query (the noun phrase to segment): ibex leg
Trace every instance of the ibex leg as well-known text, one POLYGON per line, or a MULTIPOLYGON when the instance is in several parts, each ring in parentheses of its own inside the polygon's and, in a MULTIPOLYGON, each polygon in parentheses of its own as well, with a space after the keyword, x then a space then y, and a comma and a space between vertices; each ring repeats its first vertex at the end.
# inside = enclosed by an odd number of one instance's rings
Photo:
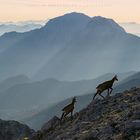
POLYGON ((66 116, 70 113, 68 112, 64 114, 64 118, 66 118, 66 116))
POLYGON ((99 95, 100 91, 98 91, 94 94, 93 101, 97 95, 98 93, 99 95))
POLYGON ((73 110, 71 113, 71 122, 73 119, 73 110))
POLYGON ((110 94, 109 89, 107 89, 108 93, 107 91, 108 97, 110 94))
POLYGON ((111 86, 110 90, 111 88, 110 95, 112 93, 113 89, 111 86))
POLYGON ((65 113, 63 112, 61 117, 61 121, 63 118, 65 113))
POLYGON ((101 94, 100 92, 99 95, 104 99, 106 98, 102 95, 101 94))

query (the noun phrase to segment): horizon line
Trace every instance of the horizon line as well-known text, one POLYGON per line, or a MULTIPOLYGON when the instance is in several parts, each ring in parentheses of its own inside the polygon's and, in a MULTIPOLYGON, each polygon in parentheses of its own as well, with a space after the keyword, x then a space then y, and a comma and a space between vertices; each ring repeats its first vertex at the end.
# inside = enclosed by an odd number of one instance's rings
POLYGON ((91 16, 83 12, 78 12, 74 11, 76 12, 67 12, 63 14, 61 14, 58 16, 54 16, 50 18, 49 17, 44 19, 27 19, 23 20, 11 21, 13 20, 5 21, 1 21, 0 19, 0 24, 11 23, 15 23, 13 24, 20 23, 24 22, 22 23, 27 22, 46 22, 46 24, 49 20, 59 17, 69 14, 73 13, 84 14, 86 16, 91 17, 89 18, 97 17, 101 17, 109 19, 113 19, 115 21, 120 24, 130 23, 135 24, 140 24, 140 22, 134 21, 117 21, 117 20, 113 18, 100 15, 97 15, 91 16))

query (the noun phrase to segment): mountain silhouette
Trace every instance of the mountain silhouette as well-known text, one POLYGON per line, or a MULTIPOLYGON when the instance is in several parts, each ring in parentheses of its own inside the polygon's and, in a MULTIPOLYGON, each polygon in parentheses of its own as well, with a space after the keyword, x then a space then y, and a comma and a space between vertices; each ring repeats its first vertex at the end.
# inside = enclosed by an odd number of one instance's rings
POLYGON ((19 75, 24 74, 37 80, 40 80, 48 78, 54 78, 60 80, 73 80, 90 79, 98 76, 102 74, 114 71, 115 72, 122 72, 139 69, 139 54, 140 38, 134 35, 126 33, 124 29, 118 25, 115 21, 100 16, 91 18, 81 13, 76 13, 74 12, 52 19, 42 28, 23 33, 19 33, 15 32, 7 33, 0 37, 0 66, 1 64, 0 74, 1 80, 15 75, 19 75))

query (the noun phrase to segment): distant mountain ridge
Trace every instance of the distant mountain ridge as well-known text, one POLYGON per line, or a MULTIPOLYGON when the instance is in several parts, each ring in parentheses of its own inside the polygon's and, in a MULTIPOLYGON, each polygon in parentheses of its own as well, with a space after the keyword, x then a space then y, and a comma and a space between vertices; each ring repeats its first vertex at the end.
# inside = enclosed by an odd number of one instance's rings
POLYGON ((0 81, 0 92, 4 92, 3 91, 8 89, 14 86, 15 85, 23 84, 26 83, 30 83, 31 81, 27 76, 23 75, 16 75, 18 76, 11 77, 2 81, 0 81))
MULTIPOLYGON (((114 73, 110 73, 103 75, 95 79, 76 81, 59 81, 55 79, 48 79, 40 81, 34 81, 30 80, 27 76, 21 75, 14 77, 9 78, 0 83, 0 118, 5 119, 12 119, 20 121, 35 115, 39 113, 40 111, 48 109, 59 102, 64 100, 73 96, 78 96, 87 94, 92 93, 93 96, 93 94, 97 85, 105 80, 111 79, 115 74, 114 73)), ((133 74, 135 73, 133 72, 130 72, 126 73, 120 73, 118 74, 119 80, 120 81, 133 74)), ((85 104, 87 101, 85 97, 85 99, 85 104)), ((54 113, 52 110, 52 114, 54 113)), ((82 108, 83 106, 79 107, 82 108)), ((49 114, 48 117, 49 119, 49 114)))
POLYGON ((0 36, 4 34, 5 33, 14 31, 19 32, 26 32, 37 28, 41 28, 43 26, 40 24, 33 23, 21 24, 17 24, 11 23, 5 24, 7 23, 3 23, 1 24, 0 22, 0 36))
POLYGON ((0 66, 1 64, 0 75, 1 79, 7 78, 17 74, 17 75, 24 74, 37 80, 40 80, 48 78, 54 78, 60 80, 75 80, 90 79, 94 77, 105 73, 112 72, 121 72, 135 70, 137 71, 139 68, 138 64, 139 54, 140 38, 131 34, 126 33, 123 28, 113 21, 113 20, 101 17, 97 17, 91 18, 83 14, 74 12, 50 20, 44 27, 28 32, 22 33, 18 33, 14 32, 8 33, 0 37, 0 66), (103 64, 107 65, 104 69, 103 64))

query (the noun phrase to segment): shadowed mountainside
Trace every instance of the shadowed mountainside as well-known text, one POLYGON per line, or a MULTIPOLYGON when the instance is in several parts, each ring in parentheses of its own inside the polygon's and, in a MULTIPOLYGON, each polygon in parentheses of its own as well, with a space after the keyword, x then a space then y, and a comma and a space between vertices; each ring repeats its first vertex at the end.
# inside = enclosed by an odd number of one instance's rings
POLYGON ((24 74, 37 80, 40 80, 48 78, 53 78, 66 81, 73 80, 89 79, 99 75, 113 71, 114 72, 121 72, 133 70, 139 70, 139 54, 140 38, 131 34, 126 33, 124 29, 118 25, 115 21, 100 16, 91 18, 83 14, 79 13, 70 13, 53 19, 52 19, 42 28, 23 33, 19 33, 13 32, 7 33, 0 37, 0 75, 1 79, 2 79, 16 75, 24 74))
POLYGON ((0 119, 0 140, 22 140, 22 138, 30 136, 34 133, 34 130, 31 129, 27 126, 16 121, 5 121, 0 119))

